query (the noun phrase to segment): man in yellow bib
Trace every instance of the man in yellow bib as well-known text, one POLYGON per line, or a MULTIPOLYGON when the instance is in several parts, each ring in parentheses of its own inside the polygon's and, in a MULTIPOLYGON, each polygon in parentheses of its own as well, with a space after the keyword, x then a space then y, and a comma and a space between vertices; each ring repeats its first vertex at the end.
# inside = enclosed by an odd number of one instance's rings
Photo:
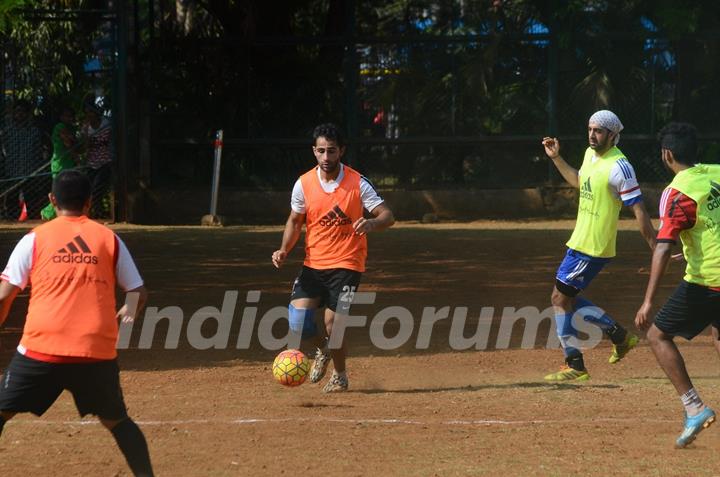
POLYGON ((697 141, 695 127, 686 123, 669 123, 660 133, 662 163, 676 176, 663 193, 660 203, 661 224, 652 260, 651 271, 643 304, 638 311, 635 319, 636 327, 647 331, 647 337, 658 362, 674 386, 685 408, 684 430, 676 441, 676 448, 683 448, 696 439, 697 434, 716 420, 715 412, 703 403, 693 385, 687 372, 683 358, 673 340, 676 335, 690 340, 711 324, 715 347, 719 350, 718 331, 720 324, 720 165, 696 164, 697 141), (687 263, 685 276, 653 321, 650 314, 659 283, 671 256, 672 247, 679 237, 683 246, 683 253, 687 263))
POLYGON ((617 224, 621 207, 625 205, 632 209, 637 220, 640 232, 652 249, 655 244, 654 230, 642 200, 642 195, 633 168, 617 146, 623 125, 613 111, 601 110, 591 115, 588 125, 588 138, 589 144, 579 171, 570 166, 560 155, 560 142, 555 138, 545 137, 542 142, 546 152, 568 184, 580 189, 578 213, 575 229, 567 244, 568 248, 566 255, 557 272, 555 285, 551 298, 555 311, 556 330, 565 356, 565 365, 558 371, 545 376, 545 380, 551 381, 588 380, 589 375, 585 367, 582 354, 577 344, 578 333, 571 320, 576 311, 586 321, 601 328, 614 345, 609 361, 612 365, 621 360, 638 342, 638 337, 628 331, 588 300, 577 296, 615 255, 617 224))

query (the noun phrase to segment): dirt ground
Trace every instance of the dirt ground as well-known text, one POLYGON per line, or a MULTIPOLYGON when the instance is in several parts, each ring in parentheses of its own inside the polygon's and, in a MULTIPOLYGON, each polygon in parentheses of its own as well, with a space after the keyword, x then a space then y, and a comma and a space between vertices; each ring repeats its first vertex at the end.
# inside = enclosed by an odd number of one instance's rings
MULTIPOLYGON (((465 336, 473 335, 483 306, 496 309, 486 350, 454 351, 449 344, 450 318, 435 324, 429 349, 414 349, 417 326, 406 346, 382 351, 371 344, 367 328, 350 331, 349 393, 324 395, 319 384, 286 389, 272 381, 270 366, 276 351, 262 349, 255 338, 251 350, 234 349, 248 290, 262 291, 257 317, 276 306, 285 306, 303 252, 297 248, 289 264, 279 271, 270 266, 270 255, 281 239, 281 228, 227 228, 223 229, 116 227, 132 252, 151 292, 149 307, 179 306, 185 323, 178 349, 163 349, 167 320, 157 327, 152 349, 137 349, 142 323, 135 324, 129 349, 120 351, 122 382, 129 411, 146 433, 157 476, 276 476, 280 475, 417 476, 575 476, 579 475, 702 476, 720 475, 720 426, 710 427, 687 450, 672 449, 682 425, 682 406, 644 340, 625 360, 613 366, 606 362, 611 349, 607 340, 585 353, 591 380, 585 383, 547 384, 541 378, 562 363, 561 350, 544 348, 550 320, 540 326, 535 349, 519 349, 523 324, 517 324, 509 349, 496 349, 499 321, 504 307, 547 307, 554 278, 572 222, 531 222, 421 225, 407 223, 370 238, 369 263, 360 289, 379 293, 369 316, 388 306, 405 306, 419 322, 424 307, 468 307, 465 336), (187 343, 185 329, 192 314, 203 306, 221 307, 225 290, 240 291, 231 331, 231 349, 195 350, 187 343)), ((64 394, 45 416, 22 415, 7 424, 0 440, 0 475, 112 476, 131 475, 110 434, 91 419, 79 420, 69 395, 64 394)), ((619 233, 618 256, 591 285, 586 295, 629 328, 648 278, 649 251, 631 223, 625 223, 619 233)), ((696 387, 708 405, 720 407, 719 361, 707 334, 681 346, 696 387)), ((1 337, 0 368, 4 368, 12 355, 27 298, 22 296, 1 337)), ((5 260, 25 228, 0 230, 0 259, 5 260)), ((659 305, 683 274, 676 263, 664 279, 659 305)), ((388 337, 396 330, 388 324, 388 337)))

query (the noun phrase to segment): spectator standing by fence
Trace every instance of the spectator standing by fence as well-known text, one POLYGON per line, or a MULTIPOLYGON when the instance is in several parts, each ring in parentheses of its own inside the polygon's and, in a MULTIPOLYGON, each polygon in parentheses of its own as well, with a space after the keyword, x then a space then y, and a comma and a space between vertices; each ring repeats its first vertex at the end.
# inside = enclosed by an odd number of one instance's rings
POLYGON ((107 216, 107 212, 104 207, 104 198, 109 191, 112 181, 112 151, 111 147, 112 131, 110 121, 102 114, 102 110, 93 104, 87 104, 84 109, 85 115, 85 120, 81 130, 81 140, 84 144, 87 173, 92 185, 92 204, 91 217, 95 218, 107 216))
MULTIPOLYGON (((53 179, 63 170, 71 169, 77 166, 79 162, 79 157, 78 142, 75 125, 75 114, 72 108, 68 107, 64 107, 61 111, 59 122, 54 126, 51 137, 53 152, 51 159, 51 174, 53 179)), ((41 212, 41 216, 43 220, 52 220, 56 215, 52 204, 48 204, 41 212)))

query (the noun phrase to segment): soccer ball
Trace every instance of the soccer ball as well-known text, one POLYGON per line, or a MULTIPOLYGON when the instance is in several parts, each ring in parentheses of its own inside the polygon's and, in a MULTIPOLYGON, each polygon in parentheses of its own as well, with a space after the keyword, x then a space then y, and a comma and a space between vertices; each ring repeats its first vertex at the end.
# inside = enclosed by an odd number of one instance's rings
POLYGON ((310 371, 310 363, 305 354, 298 350, 290 349, 282 352, 275 358, 272 369, 275 380, 283 385, 293 387, 298 386, 304 382, 310 371))

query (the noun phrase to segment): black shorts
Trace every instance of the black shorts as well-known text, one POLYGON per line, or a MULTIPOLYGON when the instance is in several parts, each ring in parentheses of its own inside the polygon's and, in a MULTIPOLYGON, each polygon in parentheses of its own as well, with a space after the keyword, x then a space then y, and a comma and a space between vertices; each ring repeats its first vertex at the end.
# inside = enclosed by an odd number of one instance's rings
POLYGON ((92 414, 107 420, 121 420, 126 418, 127 414, 119 379, 119 369, 116 360, 112 360, 89 363, 72 363, 68 364, 50 363, 34 360, 16 352, 0 381, 0 410, 14 413, 27 412, 40 416, 51 406, 65 389, 72 393, 78 411, 81 416, 92 414))
POLYGON ((690 283, 683 280, 674 291, 667 301, 659 311, 655 319, 655 326, 667 335, 678 336, 690 340, 700 333, 709 325, 720 327, 720 291, 716 291, 704 286, 690 283))
POLYGON ((348 315, 354 294, 358 288, 362 274, 356 271, 342 268, 320 270, 303 266, 293 285, 291 296, 291 301, 300 298, 320 298, 319 308, 324 306, 337 313, 348 315))

